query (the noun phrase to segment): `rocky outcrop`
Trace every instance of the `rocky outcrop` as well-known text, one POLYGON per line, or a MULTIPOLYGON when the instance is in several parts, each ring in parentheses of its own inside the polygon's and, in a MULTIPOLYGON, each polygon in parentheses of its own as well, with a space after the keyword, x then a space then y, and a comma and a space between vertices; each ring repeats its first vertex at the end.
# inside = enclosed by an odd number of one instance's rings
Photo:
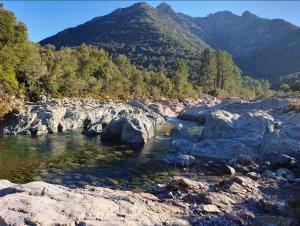
POLYGON ((45 226, 52 225, 167 225, 188 225, 187 221, 181 219, 182 210, 175 206, 160 203, 156 196, 146 193, 135 193, 127 191, 114 190, 97 187, 87 187, 83 189, 71 189, 61 186, 48 184, 43 182, 33 182, 22 185, 16 185, 4 180, 0 180, 0 225, 41 225, 45 226))
POLYGON ((171 107, 160 102, 155 103, 147 101, 132 100, 128 102, 113 101, 109 102, 104 102, 86 99, 48 99, 46 98, 39 102, 27 104, 19 111, 6 116, 0 127, 0 131, 4 134, 9 135, 15 135, 19 134, 26 135, 39 135, 49 133, 55 133, 70 130, 82 130, 85 135, 98 135, 103 133, 103 137, 109 138, 113 137, 125 142, 132 143, 145 143, 154 133, 155 126, 165 121, 164 117, 168 115, 174 113, 171 107))
POLYGON ((293 98, 279 98, 274 97, 252 102, 237 100, 227 100, 222 103, 209 106, 204 104, 188 108, 180 113, 179 117, 204 122, 204 128, 199 139, 195 141, 188 138, 188 134, 184 133, 184 135, 175 137, 172 142, 172 151, 174 152, 192 155, 226 159, 236 158, 240 154, 252 155, 259 159, 270 159, 279 154, 300 155, 300 147, 299 143, 300 137, 300 113, 295 112, 291 113, 287 111, 291 102, 300 100, 293 98))

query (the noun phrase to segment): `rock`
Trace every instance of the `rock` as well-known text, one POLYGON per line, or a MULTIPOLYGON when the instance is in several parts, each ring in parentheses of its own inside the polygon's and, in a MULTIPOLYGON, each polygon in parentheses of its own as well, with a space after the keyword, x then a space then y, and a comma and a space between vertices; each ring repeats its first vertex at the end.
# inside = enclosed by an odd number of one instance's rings
POLYGON ((276 176, 283 177, 289 179, 295 178, 294 177, 294 176, 293 172, 287 169, 283 168, 280 168, 276 170, 276 176))
POLYGON ((234 114, 221 110, 220 111, 216 111, 208 115, 205 120, 205 126, 203 130, 202 137, 209 139, 230 139, 241 142, 249 147, 257 148, 258 146, 262 144, 263 140, 265 134, 269 133, 269 127, 273 127, 274 120, 272 116, 266 113, 261 111, 252 113, 247 113, 240 115, 234 114))
MULTIPOLYGON (((89 186, 83 189, 71 189, 61 186, 48 184, 44 182, 34 182, 22 185, 11 185, 0 190, 0 207, 1 225, 41 225, 45 226, 56 225, 163 225, 167 223, 173 225, 188 225, 187 221, 181 218, 182 211, 179 207, 163 204, 158 202, 156 197, 150 194, 142 193, 135 193, 127 191, 113 190, 105 188, 93 187, 89 186)), ((0 184, 4 184, 1 180, 0 184)))
POLYGON ((102 132, 101 137, 103 140, 109 140, 113 139, 115 140, 119 140, 123 142, 137 144, 141 143, 142 144, 146 143, 149 138, 153 136, 154 136, 154 126, 151 121, 147 117, 143 115, 138 115, 140 116, 122 118, 113 120, 104 128, 102 132))
POLYGON ((293 178, 290 180, 294 183, 299 183, 300 185, 300 178, 299 177, 297 178, 293 178))
POLYGON ((227 174, 231 176, 235 176, 235 169, 233 167, 226 165, 225 165, 223 169, 223 171, 226 175, 227 174))
POLYGON ((270 162, 271 166, 273 169, 284 168, 293 168, 296 164, 296 159, 285 154, 281 154, 283 155, 276 155, 270 162))
POLYGON ((187 190, 192 189, 190 190, 204 189, 204 190, 208 188, 208 187, 205 183, 199 182, 194 181, 186 178, 175 176, 177 177, 173 177, 170 182, 166 185, 166 188, 170 190, 187 190))
POLYGON ((261 175, 264 177, 269 178, 274 178, 275 177, 275 173, 270 170, 265 170, 264 173, 263 171, 261 175))
MULTIPOLYGON (((61 100, 48 98, 48 99, 35 103, 31 103, 23 107, 20 111, 13 114, 2 123, 0 130, 4 134, 17 135, 15 134, 30 135, 37 135, 51 133, 63 132, 69 130, 82 130, 85 135, 99 135, 105 126, 109 125, 110 129, 105 130, 104 136, 110 137, 116 135, 122 141, 132 143, 145 143, 154 133, 154 127, 159 124, 165 121, 164 116, 148 108, 151 102, 147 103, 142 101, 134 100, 127 103, 115 101, 107 102, 85 99, 65 99, 61 100), (119 130, 114 132, 111 126, 119 130), (108 134, 108 131, 112 131, 114 134, 108 134)), ((154 104, 161 106, 160 102, 154 104)))
POLYGON ((82 133, 85 135, 89 136, 93 136, 100 135, 102 131, 103 128, 102 123, 103 122, 97 122, 93 124, 90 124, 84 128, 84 131, 82 133))
POLYGON ((169 151, 185 154, 193 154, 195 150, 196 146, 196 144, 191 142, 191 141, 184 139, 178 139, 176 140, 172 140, 171 146, 171 150, 169 151))
MULTIPOLYGON (((258 161, 264 161, 269 159, 273 156, 277 157, 283 154, 295 156, 299 156, 300 150, 299 142, 300 138, 300 113, 286 114, 286 110, 293 99, 299 100, 295 98, 283 98, 273 97, 255 101, 247 101, 232 99, 210 106, 203 104, 190 107, 181 112, 179 117, 198 121, 205 121, 205 125, 202 134, 201 140, 195 144, 199 147, 193 152, 185 152, 188 154, 210 157, 221 156, 218 158, 233 159, 242 153, 239 163, 242 165, 253 164, 255 159, 258 161), (239 152, 232 145, 239 146, 239 152), (222 155, 222 151, 227 153, 222 155), (217 153, 215 156, 211 153, 217 153)), ((291 161, 275 167, 276 168, 282 167, 287 168, 293 167, 293 162, 290 158, 291 161), (289 166, 284 164, 290 164, 289 166)))
POLYGON ((193 164, 195 161, 195 157, 191 155, 179 154, 176 155, 172 154, 174 155, 169 155, 164 159, 164 163, 165 162, 169 164, 176 164, 184 166, 188 166, 193 164))
POLYGON ((10 187, 11 187, 15 185, 16 185, 16 184, 9 182, 11 181, 5 180, 0 180, 0 190, 10 187))
POLYGON ((248 177, 254 180, 256 180, 262 177, 257 173, 255 172, 249 172, 245 175, 248 177))
POLYGON ((190 154, 197 156, 213 158, 229 160, 236 158, 237 155, 241 153, 249 153, 250 151, 248 147, 242 143, 241 142, 230 139, 204 139, 196 143, 190 143, 185 149, 183 145, 177 148, 178 151, 189 150, 184 152, 190 154))
POLYGON ((181 125, 180 123, 179 125, 171 130, 170 135, 171 138, 176 140, 177 139, 184 139, 190 141, 194 140, 193 139, 191 135, 189 133, 187 129, 188 128, 183 127, 182 123, 181 125))
POLYGON ((237 157, 238 162, 243 165, 248 165, 255 162, 254 161, 254 160, 252 155, 250 154, 239 154, 237 157))
POLYGON ((260 203, 261 208, 263 208, 265 210, 274 214, 284 214, 286 212, 287 208, 287 204, 283 201, 278 200, 274 199, 270 199, 266 200, 267 199, 261 199, 259 203, 260 203))
POLYGON ((210 204, 206 204, 208 205, 202 205, 199 207, 200 211, 207 213, 219 213, 221 212, 217 206, 210 204))

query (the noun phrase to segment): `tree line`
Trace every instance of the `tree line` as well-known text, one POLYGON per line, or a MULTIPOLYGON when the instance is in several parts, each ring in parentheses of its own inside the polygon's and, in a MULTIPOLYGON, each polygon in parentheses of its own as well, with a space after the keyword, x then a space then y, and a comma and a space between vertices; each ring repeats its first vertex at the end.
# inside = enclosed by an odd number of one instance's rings
MULTIPOLYGON (((194 97, 201 92, 225 95, 256 95, 259 82, 251 88, 241 76, 241 72, 234 63, 230 55, 224 51, 217 51, 208 48, 200 54, 197 76, 190 76, 187 60, 177 59, 170 75, 163 68, 158 72, 137 68, 123 55, 111 57, 103 49, 83 44, 75 48, 63 48, 57 50, 51 45, 43 47, 28 40, 26 27, 22 22, 17 22, 13 13, 6 10, 0 4, 0 112, 5 106, 5 102, 10 96, 14 96, 31 99, 43 94, 55 97, 89 97, 101 99, 106 98, 159 98, 163 97, 176 98, 194 97)), ((268 89, 267 84, 264 88, 268 89)))

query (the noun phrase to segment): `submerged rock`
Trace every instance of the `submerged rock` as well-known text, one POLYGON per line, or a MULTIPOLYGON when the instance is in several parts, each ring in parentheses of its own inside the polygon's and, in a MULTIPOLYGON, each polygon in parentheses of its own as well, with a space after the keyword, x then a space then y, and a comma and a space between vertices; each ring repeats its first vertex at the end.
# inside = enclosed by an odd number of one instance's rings
POLYGON ((184 125, 180 124, 176 127, 172 128, 171 132, 170 133, 170 137, 173 139, 185 139, 191 141, 193 140, 192 136, 190 134, 187 129, 188 128, 186 128, 182 126, 184 125))
POLYGON ((170 154, 172 155, 168 155, 163 161, 169 164, 175 164, 183 166, 187 166, 192 165, 195 161, 195 157, 191 155, 179 154, 170 154))

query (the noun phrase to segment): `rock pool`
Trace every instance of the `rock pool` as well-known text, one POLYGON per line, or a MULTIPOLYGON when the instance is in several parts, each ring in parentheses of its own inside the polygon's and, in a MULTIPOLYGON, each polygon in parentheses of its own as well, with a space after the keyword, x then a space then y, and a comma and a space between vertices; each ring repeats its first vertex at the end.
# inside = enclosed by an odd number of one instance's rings
POLYGON ((162 160, 167 154, 170 144, 169 132, 176 124, 181 123, 193 133, 200 133, 202 127, 196 123, 172 118, 169 119, 166 123, 158 127, 153 138, 141 148, 132 148, 126 145, 118 144, 104 144, 101 140, 99 136, 91 137, 84 136, 79 132, 69 132, 32 137, 30 136, 5 136, 0 138, 0 178, 9 180, 16 183, 24 183, 32 181, 45 181, 50 183, 59 184, 71 187, 81 187, 87 184, 97 186, 101 186, 113 188, 150 190, 158 183, 162 183, 174 175, 188 175, 195 178, 217 179, 219 175, 217 171, 210 171, 213 169, 205 167, 205 161, 202 160, 193 166, 188 168, 180 166, 166 164, 162 160))

